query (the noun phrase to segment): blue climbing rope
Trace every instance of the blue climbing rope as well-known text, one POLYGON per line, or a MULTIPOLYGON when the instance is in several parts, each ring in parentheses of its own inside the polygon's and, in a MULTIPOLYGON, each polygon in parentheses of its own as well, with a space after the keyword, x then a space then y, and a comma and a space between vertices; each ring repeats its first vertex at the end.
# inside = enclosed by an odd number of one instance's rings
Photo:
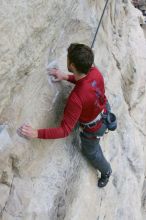
POLYGON ((98 26, 95 33, 94 38, 91 45, 91 48, 93 48, 95 43, 96 38, 101 24, 105 11, 109 0, 106 1, 101 17, 100 16, 100 20, 98 26))

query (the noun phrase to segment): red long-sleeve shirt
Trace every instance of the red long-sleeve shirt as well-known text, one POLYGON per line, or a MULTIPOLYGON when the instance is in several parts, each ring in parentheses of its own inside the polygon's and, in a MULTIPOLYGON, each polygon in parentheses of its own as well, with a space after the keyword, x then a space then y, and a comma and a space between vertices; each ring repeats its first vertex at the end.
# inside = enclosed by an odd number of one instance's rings
MULTIPOLYGON (((77 81, 75 79, 74 75, 69 75, 69 77, 68 81, 69 81, 75 84, 74 88, 71 92, 67 101, 66 106, 64 110, 64 113, 63 118, 59 127, 42 129, 38 129, 38 138, 45 139, 52 139, 63 138, 69 135, 69 134, 75 126, 78 121, 81 122, 86 123, 91 121, 95 119, 100 112, 104 109, 106 103, 106 99, 104 86, 104 82, 103 77, 99 70, 95 67, 92 67, 86 76, 77 81)), ((102 122, 99 122, 98 124, 91 128, 86 129, 86 131, 94 132, 94 131, 98 130, 101 126, 102 122)))

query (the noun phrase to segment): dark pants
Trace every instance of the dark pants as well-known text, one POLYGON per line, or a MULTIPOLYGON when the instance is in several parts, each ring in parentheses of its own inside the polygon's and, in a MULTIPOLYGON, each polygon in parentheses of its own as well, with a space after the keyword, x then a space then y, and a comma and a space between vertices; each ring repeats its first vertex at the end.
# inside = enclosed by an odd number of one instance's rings
POLYGON ((91 137, 97 137, 95 136, 101 137, 103 136, 107 128, 105 124, 103 123, 101 128, 96 132, 92 133, 86 132, 85 131, 81 132, 80 133, 81 142, 82 152, 86 158, 87 158, 94 168, 98 169, 103 175, 106 174, 111 171, 111 167, 109 163, 107 161, 103 154, 101 147, 99 143, 100 142, 100 138, 91 139, 91 137))

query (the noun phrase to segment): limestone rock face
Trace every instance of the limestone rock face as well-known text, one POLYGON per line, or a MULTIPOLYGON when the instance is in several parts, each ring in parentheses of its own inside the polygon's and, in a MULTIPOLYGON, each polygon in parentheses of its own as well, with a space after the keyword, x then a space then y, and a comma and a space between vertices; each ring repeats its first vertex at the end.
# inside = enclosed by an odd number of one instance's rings
POLYGON ((46 70, 47 63, 57 58, 59 66, 63 71, 67 72, 66 63, 66 50, 71 42, 80 42, 91 45, 105 1, 81 0, 83 1, 69 0, 28 0, 23 1, 15 0, 2 0, 0 10, 0 124, 0 219, 5 220, 103 220, 146 220, 146 183, 145 179, 146 171, 146 51, 146 41, 143 29, 140 25, 141 13, 132 5, 131 1, 113 0, 109 2, 94 48, 95 56, 95 63, 104 75, 106 89, 106 94, 118 119, 118 129, 104 136, 101 142, 105 155, 112 165, 113 173, 109 183, 106 188, 102 189, 97 188, 97 177, 96 172, 81 155, 79 141, 75 132, 66 139, 50 140, 30 140, 19 137, 16 132, 17 128, 24 122, 28 122, 35 128, 57 126, 61 119, 66 99, 73 86, 67 82, 55 83, 49 82, 46 70))
POLYGON ((141 5, 146 5, 146 0, 140 0, 137 2, 141 5))

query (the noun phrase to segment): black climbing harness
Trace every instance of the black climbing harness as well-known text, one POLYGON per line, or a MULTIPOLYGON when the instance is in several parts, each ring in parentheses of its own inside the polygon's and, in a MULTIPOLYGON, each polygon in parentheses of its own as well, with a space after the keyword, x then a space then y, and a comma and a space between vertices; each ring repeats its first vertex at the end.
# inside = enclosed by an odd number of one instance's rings
POLYGON ((94 38, 91 45, 91 48, 95 47, 94 46, 95 41, 100 27, 104 14, 109 0, 106 0, 106 2, 101 16, 100 19, 98 26, 95 33, 94 38))

